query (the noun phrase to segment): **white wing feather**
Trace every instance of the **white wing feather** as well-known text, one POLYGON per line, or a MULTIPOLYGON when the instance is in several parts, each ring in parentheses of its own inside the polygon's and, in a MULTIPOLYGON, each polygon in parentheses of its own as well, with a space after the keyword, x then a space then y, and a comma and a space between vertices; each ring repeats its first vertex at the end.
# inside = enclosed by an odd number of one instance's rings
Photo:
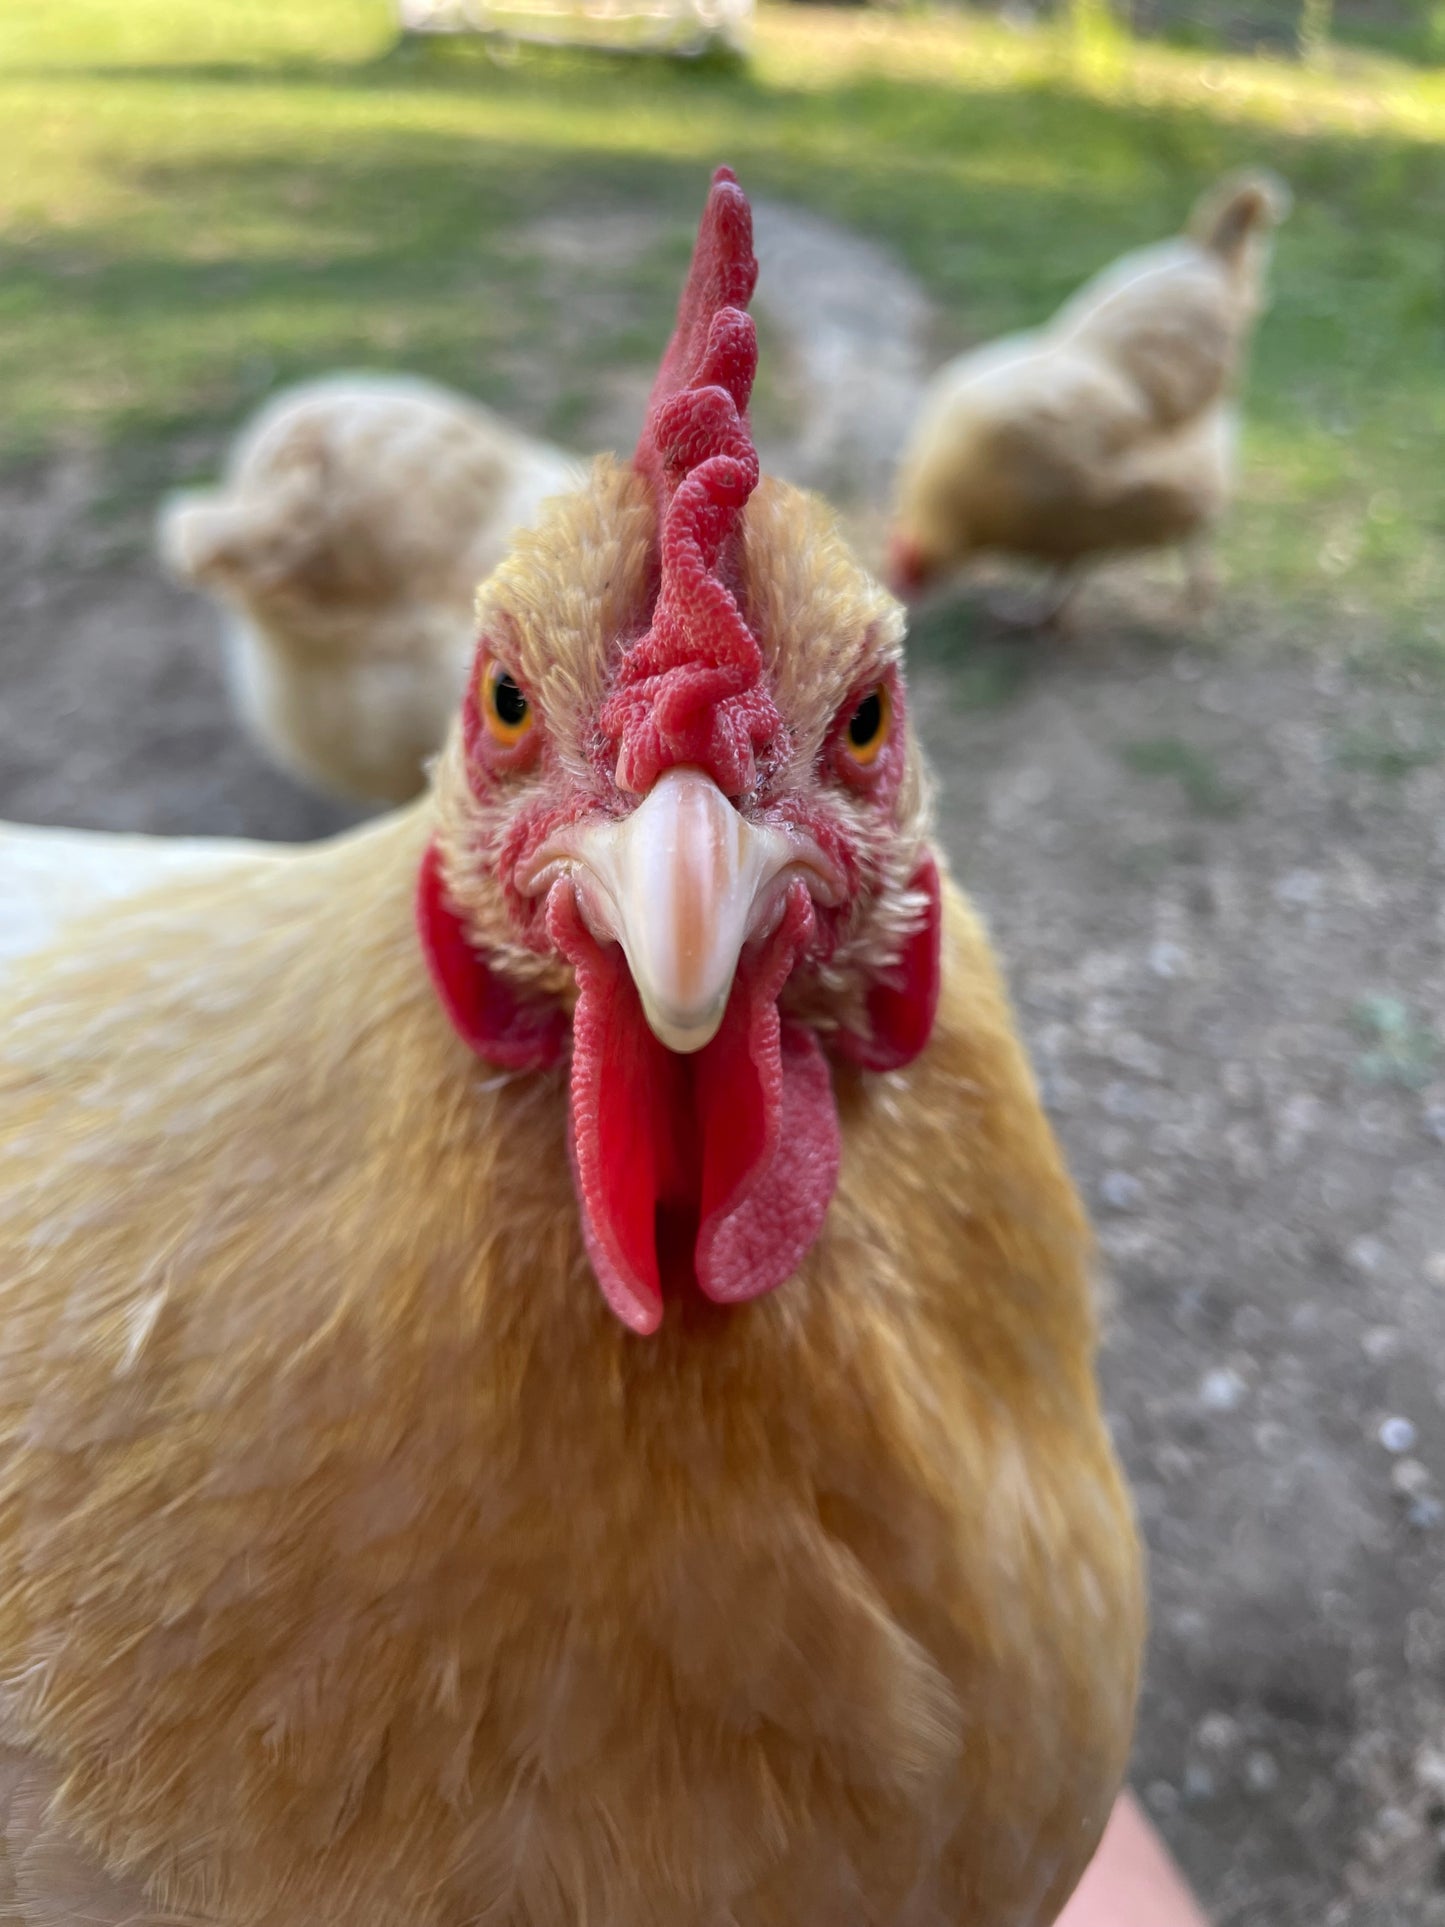
POLYGON ((0 824, 0 980, 9 961, 32 953, 50 944, 69 919, 107 901, 124 900, 178 877, 199 878, 260 861, 271 863, 288 862, 294 851, 288 846, 238 840, 129 835, 0 824))

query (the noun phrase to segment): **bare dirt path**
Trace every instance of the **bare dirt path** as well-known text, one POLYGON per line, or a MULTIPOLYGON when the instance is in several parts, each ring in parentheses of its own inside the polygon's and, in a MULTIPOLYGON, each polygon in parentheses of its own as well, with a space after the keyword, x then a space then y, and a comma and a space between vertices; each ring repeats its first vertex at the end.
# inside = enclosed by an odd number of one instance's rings
MULTIPOLYGON (((1151 1547, 1156 1624, 1134 1778, 1223 1927, 1439 1927, 1445 1911, 1445 704, 1437 693, 1360 681, 1328 653, 1292 651, 1269 612, 1226 609, 1242 641, 1226 652, 1192 643, 1162 618, 1149 634, 1103 589, 1069 649, 989 643, 967 610, 924 621, 914 696, 940 777, 939 825, 957 871, 987 911, 1007 962, 1048 1100, 1098 1223, 1111 1297, 1106 1390, 1151 1547)), ((310 838, 351 819, 275 774, 240 738, 225 707, 209 610, 163 584, 148 555, 149 503, 97 506, 104 477, 79 458, 0 483, 0 816, 155 831, 310 838)), ((806 215, 765 207, 758 222, 779 325, 827 306, 815 364, 799 351, 799 427, 778 465, 821 484, 883 474, 918 382, 927 308, 895 267, 806 215)), ((609 400, 624 444, 642 397, 622 383, 609 400)))

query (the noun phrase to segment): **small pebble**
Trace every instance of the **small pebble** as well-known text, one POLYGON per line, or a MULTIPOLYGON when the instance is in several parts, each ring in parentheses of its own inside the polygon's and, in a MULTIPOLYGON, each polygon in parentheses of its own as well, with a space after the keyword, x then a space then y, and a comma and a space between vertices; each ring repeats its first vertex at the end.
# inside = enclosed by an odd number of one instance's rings
POLYGON ((1428 1491, 1431 1482, 1428 1468, 1418 1459, 1406 1458, 1399 1461, 1391 1470, 1391 1485, 1396 1492, 1409 1497, 1418 1497, 1428 1491))
POLYGON ((1384 1362, 1396 1356, 1401 1348, 1401 1335, 1395 1327, 1377 1326, 1366 1331, 1361 1340, 1361 1348, 1368 1359, 1376 1363, 1384 1362))
POLYGON ((1161 1817, 1168 1817, 1176 1812, 1179 1804, 1179 1796, 1177 1791, 1168 1781, 1157 1780, 1150 1783, 1145 1792, 1145 1800, 1151 1811, 1161 1817))
POLYGON ((1215 1779, 1211 1770, 1201 1762, 1190 1762, 1186 1769, 1183 1790, 1185 1799, 1190 1802, 1199 1802, 1213 1799, 1215 1791, 1215 1779))
POLYGON ((1417 1753, 1414 1764, 1414 1772, 1417 1783, 1427 1792, 1445 1798, 1445 1750, 1427 1744, 1417 1753))
POLYGON ((1259 1793, 1268 1793, 1278 1785, 1280 1775, 1278 1766, 1272 1755, 1263 1750, 1254 1750, 1248 1757, 1245 1768, 1245 1779, 1250 1790, 1259 1793))
POLYGON ((1376 1816, 1375 1825, 1381 1836, 1388 1840, 1415 1837, 1419 1827, 1413 1817, 1398 1806, 1388 1805, 1381 1808, 1376 1816))
POLYGON ((1434 1532, 1445 1526, 1445 1504, 1432 1496, 1426 1495, 1412 1499, 1406 1515, 1408 1524, 1415 1530, 1423 1532, 1434 1532))
POLYGON ((1235 1748, 1240 1738, 1240 1729, 1237 1721, 1224 1712, 1212 1712, 1201 1720, 1196 1729, 1196 1740, 1200 1747, 1212 1753, 1227 1753, 1235 1748))
POLYGON ((1187 960, 1185 951, 1178 945, 1166 940, 1161 940, 1153 944, 1149 952, 1149 968, 1154 975, 1167 980, 1179 977, 1187 960))
POLYGON ((1145 1116, 1149 1107, 1141 1088, 1125 1080, 1114 1079, 1106 1086, 1101 1097, 1101 1106, 1109 1117, 1119 1119, 1137 1119, 1145 1116))
POLYGON ((1372 1275, 1379 1271, 1384 1255, 1384 1247, 1380 1240, 1371 1236, 1361 1236, 1352 1241, 1345 1253, 1346 1262, 1354 1269, 1368 1275, 1372 1275))
POLYGON ((1285 1130, 1294 1135, 1302 1135, 1314 1131, 1321 1123, 1325 1114, 1325 1108, 1319 1099, 1308 1093, 1295 1093, 1283 1102, 1280 1108, 1280 1123, 1285 1130))
POLYGON ((1100 1194, 1104 1203, 1111 1209, 1123 1212, 1137 1210, 1144 1202, 1144 1187, 1138 1178, 1126 1171, 1113 1170, 1105 1173, 1100 1183, 1100 1194))
POLYGON ((1417 1441, 1417 1429, 1407 1417, 1390 1416, 1381 1423, 1378 1433, 1379 1441, 1389 1453, 1399 1455, 1412 1451, 1417 1441))
POLYGON ((1206 1373, 1199 1384, 1199 1400, 1206 1410, 1224 1413, 1237 1409, 1244 1397, 1247 1389, 1244 1379, 1230 1367, 1218 1367, 1206 1373))
POLYGON ((1295 869, 1276 881, 1273 890, 1274 899, 1283 906, 1304 907, 1316 902, 1321 894, 1322 880, 1318 873, 1303 869, 1295 869))

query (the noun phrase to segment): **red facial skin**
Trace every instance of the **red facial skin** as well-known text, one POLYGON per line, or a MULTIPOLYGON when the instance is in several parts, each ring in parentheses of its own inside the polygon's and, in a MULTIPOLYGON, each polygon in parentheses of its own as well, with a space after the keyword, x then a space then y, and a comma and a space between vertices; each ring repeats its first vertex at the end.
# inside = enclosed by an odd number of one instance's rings
MULTIPOLYGON (((744 949, 720 1031, 699 1053, 678 1058, 649 1031, 619 948, 598 943, 583 923, 571 880, 562 877, 540 896, 524 888, 538 851, 559 827, 596 815, 623 816, 635 803, 596 765, 589 789, 564 784, 540 717, 517 744, 498 745, 478 712, 491 652, 483 643, 463 716, 469 779, 480 817, 505 816, 494 863, 518 940, 567 958, 580 992, 570 1027, 558 1008, 518 995, 469 943, 460 917, 447 900, 434 854, 424 867, 418 909, 424 949, 445 1008, 462 1037, 482 1055, 511 1069, 545 1068, 571 1052, 572 1150, 584 1235, 604 1295, 621 1320, 639 1333, 657 1328, 666 1292, 688 1282, 720 1302, 739 1302, 770 1289, 792 1273, 819 1232, 835 1184, 840 1150, 828 1065, 816 1035, 778 1010, 785 982, 832 956, 877 881, 869 844, 829 795, 865 796, 885 834, 904 772, 906 710, 901 678, 890 668, 882 680, 891 716, 888 738, 866 766, 848 748, 849 719, 879 681, 867 681, 845 701, 816 761, 811 790, 768 796, 764 783, 746 812, 812 839, 847 879, 842 903, 819 907, 796 881, 776 929, 744 949), (539 775, 534 799, 507 810, 512 784, 539 775)), ((937 877, 929 858, 914 880, 932 908, 896 971, 869 989, 870 1035, 840 1040, 839 1050, 867 1069, 893 1068, 917 1053, 931 1028, 937 988, 937 877)))
MULTIPOLYGON (((821 1229, 836 1178, 841 1144, 828 1063, 817 1034, 779 1008, 787 980, 830 959, 884 884, 882 859, 905 766, 903 688, 895 668, 882 675, 892 732, 876 746, 850 746, 847 725, 872 683, 848 694, 804 788, 780 788, 794 748, 738 596, 742 514, 760 472, 746 413, 756 362, 756 336, 746 308, 757 277, 748 204, 729 169, 716 172, 671 341, 655 383, 633 467, 651 484, 657 512, 656 577, 644 632, 621 653, 595 723, 590 779, 583 786, 551 751, 540 715, 513 740, 503 718, 481 713, 491 652, 509 669, 506 635, 483 639, 462 720, 479 855, 500 885, 515 939, 570 964, 579 991, 570 1024, 572 1151, 584 1238, 603 1292, 620 1318, 638 1332, 656 1328, 666 1287, 690 1281, 711 1298, 732 1304, 770 1290, 793 1272, 821 1229), (684 1055, 665 1048, 650 1028, 620 949, 590 929, 566 868, 542 892, 537 861, 559 832, 587 818, 623 818, 669 771, 702 770, 742 815, 820 853, 827 905, 814 902, 800 877, 780 899, 729 903, 749 929, 717 1028, 684 1055), (522 802, 507 790, 523 780, 532 794, 522 802)), ((512 1069, 555 1064, 568 1041, 545 1004, 511 986, 472 943, 434 857, 427 858, 418 896, 422 948, 451 1021, 471 1048, 512 1069)), ((839 1051, 870 1071, 901 1067, 927 1042, 937 1002, 940 916, 937 868, 926 854, 910 884, 922 915, 901 956, 865 988, 867 1035, 840 1038, 839 1051)))
MULTIPOLYGON (((829 960, 865 897, 878 883, 869 840, 854 833, 844 813, 830 801, 830 791, 847 790, 869 799, 886 834, 906 766, 907 700, 901 676, 892 665, 882 675, 864 678, 841 704, 814 769, 810 788, 782 791, 762 775, 751 796, 738 804, 746 816, 813 841, 846 881, 845 900, 837 906, 815 906, 816 929, 799 967, 829 960), (885 690, 892 717, 886 742, 869 765, 849 753, 848 726, 857 707, 879 686, 885 690)), ((517 939, 542 954, 555 947, 546 930, 545 901, 520 887, 539 849, 560 829, 595 815, 624 817, 639 799, 613 781, 605 747, 593 759, 591 787, 584 789, 564 778, 551 753, 541 717, 517 746, 500 747, 481 719, 478 697, 495 651, 487 638, 480 643, 463 709, 463 734, 470 786, 483 812, 509 781, 541 766, 547 780, 531 802, 510 813, 494 854, 495 874, 502 885, 517 939)), ((759 765, 766 771, 780 760, 764 743, 759 765)), ((674 765, 663 761, 655 775, 674 765)), ((701 764, 716 780, 720 773, 701 764)))

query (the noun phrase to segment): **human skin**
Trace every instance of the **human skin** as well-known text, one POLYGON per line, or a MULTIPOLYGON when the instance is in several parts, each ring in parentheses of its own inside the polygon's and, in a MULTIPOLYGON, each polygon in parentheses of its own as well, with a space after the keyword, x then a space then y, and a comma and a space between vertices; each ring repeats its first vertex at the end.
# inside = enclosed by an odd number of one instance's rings
POLYGON ((1126 1792, 1119 1800, 1097 1854, 1058 1921, 1056 1927, 1208 1927, 1208 1923, 1133 1798, 1126 1792))

